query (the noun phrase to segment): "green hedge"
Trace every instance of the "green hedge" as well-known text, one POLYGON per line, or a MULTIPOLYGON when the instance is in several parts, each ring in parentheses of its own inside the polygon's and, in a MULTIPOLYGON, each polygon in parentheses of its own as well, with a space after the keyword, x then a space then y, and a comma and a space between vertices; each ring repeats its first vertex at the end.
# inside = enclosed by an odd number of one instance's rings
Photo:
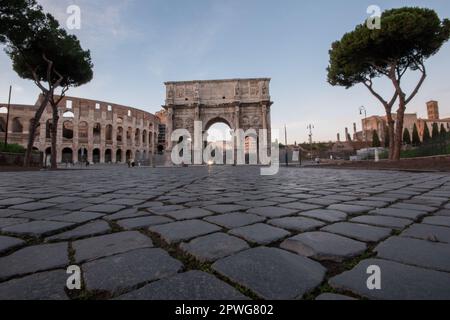
POLYGON ((16 144, 8 144, 6 147, 4 143, 0 143, 0 152, 12 153, 23 154, 24 154, 26 149, 20 145, 16 144))

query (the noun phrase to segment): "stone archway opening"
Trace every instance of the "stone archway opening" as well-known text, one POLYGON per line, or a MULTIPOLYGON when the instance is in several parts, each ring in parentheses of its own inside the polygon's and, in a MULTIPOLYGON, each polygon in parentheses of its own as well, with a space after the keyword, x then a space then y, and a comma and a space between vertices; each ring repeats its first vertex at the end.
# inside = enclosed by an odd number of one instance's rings
MULTIPOLYGON (((218 117, 209 121, 205 127, 205 131, 204 134, 206 139, 204 147, 207 151, 209 160, 205 159, 208 164, 227 164, 227 152, 232 151, 233 145, 233 141, 234 137, 232 134, 232 129, 229 123, 223 118, 218 117), (222 154, 222 157, 219 155, 222 154)), ((234 158, 228 160, 234 162, 234 158)))
POLYGON ((73 163, 73 150, 70 148, 64 148, 62 151, 62 163, 73 163))
POLYGON ((85 148, 80 148, 78 151, 78 162, 85 163, 83 162, 87 162, 88 152, 89 151, 85 148))
POLYGON ((116 152, 116 163, 121 163, 122 161, 122 150, 120 149, 119 148, 116 152))
POLYGON ((112 161, 112 151, 111 149, 107 149, 105 152, 105 163, 111 163, 112 161))
POLYGON ((93 150, 93 163, 95 164, 100 163, 101 152, 100 149, 97 148, 93 150))

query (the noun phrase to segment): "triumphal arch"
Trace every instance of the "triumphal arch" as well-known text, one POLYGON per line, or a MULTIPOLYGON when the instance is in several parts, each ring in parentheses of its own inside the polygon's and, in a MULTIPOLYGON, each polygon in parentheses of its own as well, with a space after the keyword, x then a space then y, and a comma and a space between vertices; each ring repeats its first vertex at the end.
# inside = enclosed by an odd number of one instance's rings
POLYGON ((258 130, 263 129, 268 130, 270 142, 271 124, 270 110, 272 104, 269 90, 270 78, 252 78, 250 79, 239 79, 196 81, 166 82, 166 100, 164 108, 167 112, 167 127, 168 151, 172 150, 173 143, 170 138, 173 131, 179 129, 186 129, 194 137, 194 121, 201 121, 205 133, 214 123, 222 122, 226 124, 233 130, 242 129, 246 131, 250 129, 258 130))

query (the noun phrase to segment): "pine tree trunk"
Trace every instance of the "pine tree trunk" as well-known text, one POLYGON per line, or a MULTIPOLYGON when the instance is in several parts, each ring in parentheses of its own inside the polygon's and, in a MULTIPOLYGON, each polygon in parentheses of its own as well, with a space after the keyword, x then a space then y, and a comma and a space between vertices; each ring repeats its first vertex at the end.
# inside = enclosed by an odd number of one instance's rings
POLYGON ((394 128, 395 122, 392 117, 392 114, 390 110, 386 110, 387 122, 388 127, 389 143, 389 160, 393 160, 394 150, 394 135, 395 137, 394 128))
POLYGON ((30 123, 29 133, 26 152, 25 151, 24 163, 24 167, 31 167, 32 153, 35 140, 35 133, 42 115, 46 108, 49 100, 49 95, 48 93, 44 95, 44 98, 35 115, 34 120, 32 123, 30 123))
POLYGON ((400 160, 401 154, 402 140, 403 134, 404 120, 404 116, 406 108, 404 97, 400 97, 400 103, 399 108, 397 112, 397 117, 396 121, 394 147, 393 160, 397 161, 400 160))
POLYGON ((53 169, 57 169, 57 131, 59 118, 58 111, 57 107, 56 107, 52 105, 52 126, 51 143, 52 147, 51 148, 51 168, 53 169))

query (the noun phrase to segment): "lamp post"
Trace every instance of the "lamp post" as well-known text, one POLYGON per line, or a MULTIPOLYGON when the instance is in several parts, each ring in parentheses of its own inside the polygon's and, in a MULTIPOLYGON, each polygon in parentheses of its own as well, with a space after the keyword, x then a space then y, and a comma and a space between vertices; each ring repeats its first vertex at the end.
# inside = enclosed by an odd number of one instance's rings
POLYGON ((11 97, 12 87, 10 84, 9 91, 9 95, 7 109, 7 114, 5 135, 5 139, 4 146, 5 144, 5 149, 6 151, 8 140, 9 122, 10 110, 10 105, 11 97))
POLYGON ((368 139, 366 129, 367 109, 363 106, 362 105, 359 109, 360 115, 363 115, 364 113, 363 126, 363 138, 366 143, 367 146, 368 144, 368 139))
POLYGON ((313 159, 313 135, 312 130, 314 129, 314 125, 310 124, 309 124, 307 128, 309 131, 309 138, 310 148, 310 152, 311 162, 313 159))
POLYGON ((288 150, 287 133, 287 127, 285 124, 285 157, 286 167, 290 166, 289 165, 288 154, 288 150))

